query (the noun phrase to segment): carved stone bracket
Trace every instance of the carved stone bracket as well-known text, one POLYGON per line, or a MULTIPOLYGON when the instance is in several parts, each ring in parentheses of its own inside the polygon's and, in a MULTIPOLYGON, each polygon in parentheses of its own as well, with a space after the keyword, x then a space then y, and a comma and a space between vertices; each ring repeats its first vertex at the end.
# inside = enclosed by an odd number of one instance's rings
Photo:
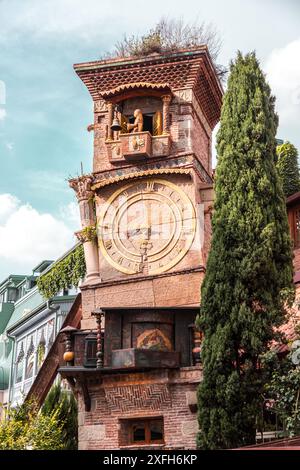
POLYGON ((91 399, 86 381, 83 373, 82 375, 78 376, 77 379, 77 384, 78 384, 80 388, 82 393, 85 406, 85 411, 88 412, 91 410, 91 399))
POLYGON ((75 191, 78 201, 87 200, 93 196, 93 191, 91 190, 91 186, 93 182, 93 178, 92 175, 83 175, 79 177, 72 179, 69 180, 69 186, 75 191))
POLYGON ((67 376, 66 379, 68 384, 73 392, 75 391, 75 387, 76 383, 74 378, 72 377, 67 376))

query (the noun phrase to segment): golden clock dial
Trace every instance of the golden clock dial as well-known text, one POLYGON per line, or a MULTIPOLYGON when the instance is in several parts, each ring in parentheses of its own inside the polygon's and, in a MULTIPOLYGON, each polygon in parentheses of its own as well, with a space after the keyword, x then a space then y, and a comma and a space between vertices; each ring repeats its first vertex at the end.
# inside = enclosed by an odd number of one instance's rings
POLYGON ((118 270, 127 274, 157 274, 167 271, 179 262, 189 249, 194 239, 196 222, 193 204, 185 193, 176 185, 165 180, 157 178, 151 178, 133 182, 119 189, 111 195, 98 221, 98 232, 99 246, 102 254, 109 263, 118 270))

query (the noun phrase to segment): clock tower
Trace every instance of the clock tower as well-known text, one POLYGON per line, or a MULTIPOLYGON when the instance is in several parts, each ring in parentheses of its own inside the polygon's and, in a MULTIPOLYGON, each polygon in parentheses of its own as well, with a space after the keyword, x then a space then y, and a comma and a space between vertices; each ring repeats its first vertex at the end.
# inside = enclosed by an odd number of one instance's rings
POLYGON ((75 71, 89 90, 94 104, 94 122, 87 128, 94 136, 93 172, 68 181, 78 198, 82 228, 76 234, 84 248, 87 271, 82 287, 82 311, 81 330, 65 330, 68 363, 61 361, 60 372, 75 390, 79 403, 79 449, 157 448, 174 449, 195 449, 197 429, 196 388, 201 379, 201 332, 196 331, 194 323, 200 304, 200 288, 204 275, 210 240, 210 223, 213 194, 212 185, 211 144, 212 131, 219 119, 222 95, 222 89, 207 50, 204 46, 168 54, 155 54, 141 58, 115 59, 75 64, 75 71))

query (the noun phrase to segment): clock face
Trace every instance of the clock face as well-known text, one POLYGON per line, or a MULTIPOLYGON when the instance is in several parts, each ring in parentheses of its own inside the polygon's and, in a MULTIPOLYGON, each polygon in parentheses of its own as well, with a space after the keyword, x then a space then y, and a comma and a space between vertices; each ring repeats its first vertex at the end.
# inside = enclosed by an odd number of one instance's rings
POLYGON ((196 222, 194 207, 187 195, 176 185, 165 180, 158 179, 145 179, 131 183, 114 192, 107 202, 98 222, 98 237, 100 250, 108 262, 116 269, 127 274, 158 274, 168 270, 178 263, 189 249, 194 239, 196 222))

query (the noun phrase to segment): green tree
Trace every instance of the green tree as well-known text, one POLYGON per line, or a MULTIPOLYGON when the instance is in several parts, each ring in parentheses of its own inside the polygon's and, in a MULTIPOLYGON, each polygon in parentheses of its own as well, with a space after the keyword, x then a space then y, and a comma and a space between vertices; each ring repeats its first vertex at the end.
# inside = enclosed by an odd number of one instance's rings
MULTIPOLYGON (((271 375, 265 386, 265 396, 269 399, 274 399, 274 404, 270 411, 276 413, 279 419, 283 424, 284 428, 284 432, 287 437, 292 437, 300 434, 300 341, 298 339, 291 344, 290 353, 275 364, 273 366, 271 375)), ((296 335, 299 335, 299 326, 295 328, 296 335)))
POLYGON ((261 368, 260 357, 267 349, 270 342, 274 337, 274 327, 284 323, 286 302, 290 303, 294 295, 292 281, 292 253, 283 190, 275 164, 277 117, 274 110, 274 100, 254 52, 244 56, 238 53, 235 63, 231 63, 227 92, 225 93, 221 115, 221 123, 217 138, 218 161, 216 171, 212 242, 202 289, 201 311, 197 322, 204 334, 202 353, 204 376, 198 392, 199 426, 198 447, 208 449, 229 448, 255 443, 256 416, 261 408, 259 401, 265 379, 261 368))
POLYGON ((282 180, 283 188, 285 196, 287 197, 299 191, 300 191, 300 178, 298 162, 298 152, 295 146, 289 142, 285 142, 284 144, 277 146, 276 152, 278 160, 277 161, 277 168, 279 173, 282 180))
POLYGON ((37 412, 35 405, 32 403, 26 403, 15 409, 11 409, 7 410, 5 419, 0 422, 0 450, 61 450, 65 448, 64 443, 64 436, 63 423, 59 419, 59 407, 48 415, 44 415, 37 412))
POLYGON ((52 416, 57 411, 56 415, 58 422, 63 423, 62 425, 64 449, 71 450, 76 450, 78 442, 77 436, 78 432, 77 415, 78 410, 76 401, 73 394, 62 389, 60 382, 52 387, 46 398, 41 411, 43 416, 52 416))

